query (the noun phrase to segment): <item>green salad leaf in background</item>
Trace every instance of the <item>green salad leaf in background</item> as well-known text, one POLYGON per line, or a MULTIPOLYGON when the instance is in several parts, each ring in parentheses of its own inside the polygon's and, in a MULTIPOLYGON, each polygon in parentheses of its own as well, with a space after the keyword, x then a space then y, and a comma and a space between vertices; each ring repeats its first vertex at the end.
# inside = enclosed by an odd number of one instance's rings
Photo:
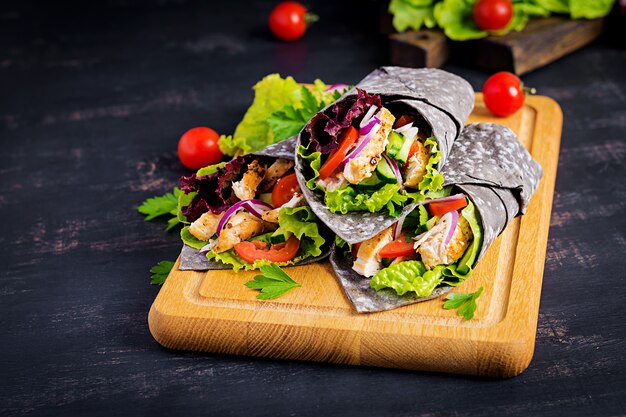
MULTIPOLYGON (((482 38, 487 36, 491 33, 479 28, 474 21, 472 12, 477 0, 390 0, 388 11, 393 17, 393 26, 399 33, 410 29, 417 30, 438 27, 443 30, 447 37, 456 41, 462 41, 482 38)), ((512 31, 521 31, 531 17, 546 17, 552 14, 560 14, 567 15, 573 19, 587 18, 592 19, 607 16, 615 0, 512 0, 514 15, 506 28, 490 34, 503 35, 512 31)))
POLYGON ((315 113, 338 98, 342 92, 330 88, 320 80, 315 80, 314 84, 306 87, 298 83, 291 77, 281 78, 279 74, 270 74, 257 83, 253 88, 255 93, 253 102, 236 128, 233 135, 222 135, 219 140, 219 145, 222 152, 227 155, 232 155, 250 153, 287 138, 296 134, 315 113))

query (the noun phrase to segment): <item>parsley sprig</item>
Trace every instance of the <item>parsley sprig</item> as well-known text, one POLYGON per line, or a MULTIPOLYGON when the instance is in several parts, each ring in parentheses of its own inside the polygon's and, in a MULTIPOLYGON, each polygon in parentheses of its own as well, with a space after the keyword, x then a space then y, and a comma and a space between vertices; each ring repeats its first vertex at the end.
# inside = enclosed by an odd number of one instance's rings
POLYGON ((259 289, 262 291, 256 297, 263 300, 278 298, 292 289, 302 285, 296 282, 276 264, 272 263, 260 267, 261 274, 255 276, 253 280, 246 282, 246 287, 253 289, 259 289))
POLYGON ((464 317, 465 320, 471 320, 473 317, 477 307, 476 300, 483 291, 482 285, 476 292, 468 294, 464 293, 454 293, 448 294, 446 298, 448 301, 445 302, 443 308, 448 310, 453 309, 458 309, 457 314, 464 317))
POLYGON ((159 263, 151 268, 150 271, 152 273, 151 278, 151 284, 156 285, 162 285, 165 281, 174 265, 174 262, 170 261, 160 261, 159 263))
POLYGON ((167 193, 161 196, 152 197, 145 200, 137 209, 139 213, 146 215, 145 221, 150 221, 158 217, 169 214, 174 217, 168 219, 168 225, 166 229, 168 231, 180 223, 177 213, 178 199, 181 192, 179 188, 175 187, 171 193, 167 193))
POLYGON ((342 91, 338 90, 334 91, 328 102, 322 100, 318 101, 311 91, 306 87, 302 85, 301 90, 302 101, 297 107, 290 105, 286 105, 281 109, 272 113, 267 120, 268 123, 275 135, 275 141, 282 140, 298 134, 305 124, 320 110, 341 96, 342 91))

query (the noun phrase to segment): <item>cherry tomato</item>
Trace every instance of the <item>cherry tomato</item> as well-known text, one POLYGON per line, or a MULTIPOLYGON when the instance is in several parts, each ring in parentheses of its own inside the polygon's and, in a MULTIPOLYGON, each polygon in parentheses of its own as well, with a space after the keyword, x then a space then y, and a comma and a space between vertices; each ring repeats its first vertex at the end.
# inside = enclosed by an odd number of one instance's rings
MULTIPOLYGON (((519 78, 513 74, 508 72, 498 72, 487 79, 483 87, 483 98, 488 109, 495 115, 505 117, 511 115, 521 108, 524 102, 524 89, 519 78)), ((534 93, 534 89, 530 89, 530 93, 534 93)))
POLYGON ((212 129, 205 127, 197 127, 189 130, 183 134, 178 143, 178 153, 181 163, 189 169, 197 169, 220 162, 223 156, 218 145, 219 134, 212 129))
POLYGON ((300 241, 293 234, 286 242, 278 244, 273 244, 268 248, 266 243, 258 241, 249 241, 241 242, 235 245, 234 248, 238 255, 247 262, 252 264, 257 260, 268 260, 272 262, 287 262, 295 258, 300 246, 300 241))
POLYGON ((357 129, 351 126, 344 130, 339 139, 339 148, 332 152, 327 160, 320 169, 319 173, 320 179, 324 180, 332 174, 341 163, 346 156, 350 147, 356 142, 359 137, 359 133, 357 129))
POLYGON ((507 26, 511 20, 514 12, 511 0, 480 0, 474 5, 473 12, 474 20, 478 27, 484 30, 491 31, 501 30, 507 26))
POLYGON ((387 244, 383 247, 379 253, 380 258, 394 258, 409 255, 415 252, 414 246, 414 242, 407 242, 405 238, 402 237, 387 244))
POLYGON ((301 191, 295 173, 293 173, 280 178, 277 182, 272 191, 272 204, 277 208, 281 206, 291 200, 295 193, 301 191))
POLYGON ((307 10, 301 3, 290 1, 286 1, 278 4, 271 12, 269 18, 269 27, 274 36, 283 41, 293 41, 302 37, 306 31, 308 24, 317 20, 317 16, 307 12, 307 10))
POLYGON ((449 212, 454 210, 458 210, 467 206, 467 202, 466 197, 458 200, 453 201, 439 202, 434 202, 429 204, 429 211, 431 215, 436 216, 441 216, 449 212))

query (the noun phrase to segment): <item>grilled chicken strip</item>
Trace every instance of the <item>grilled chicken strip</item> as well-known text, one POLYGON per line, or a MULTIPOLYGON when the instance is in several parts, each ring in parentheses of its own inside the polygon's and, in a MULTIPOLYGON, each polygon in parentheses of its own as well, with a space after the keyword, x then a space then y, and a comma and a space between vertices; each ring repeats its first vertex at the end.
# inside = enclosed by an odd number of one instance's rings
POLYGON ((266 169, 265 165, 255 159, 248 164, 248 168, 240 181, 233 182, 232 189, 236 197, 241 201, 253 199, 256 194, 258 186, 262 182, 265 175, 266 169))
POLYGON ((300 206, 304 204, 304 199, 302 194, 298 193, 294 193, 294 195, 288 202, 277 208, 270 210, 268 210, 262 213, 262 217, 263 221, 270 223, 279 223, 279 219, 278 214, 282 208, 292 208, 300 206))
POLYGON ((294 165, 294 162, 289 160, 279 158, 270 165, 267 169, 262 183, 260 187, 260 192, 265 192, 272 188, 276 184, 277 180, 284 176, 294 165))
POLYGON ((448 233, 451 219, 450 216, 443 216, 435 226, 421 236, 416 242, 414 246, 421 257, 422 261, 428 270, 438 265, 448 265, 453 263, 460 259, 467 249, 473 237, 473 235, 469 224, 465 218, 459 215, 458 223, 456 227, 453 235, 448 245, 445 245, 445 238, 448 233))
POLYGON ((216 233, 218 224, 224 213, 214 214, 210 212, 206 212, 189 226, 189 230, 192 235, 198 239, 202 241, 208 241, 216 233))
POLYGON ((236 244, 249 239, 264 232, 264 225, 262 220, 245 211, 240 211, 231 217, 221 231, 216 245, 213 250, 217 253, 221 253, 230 249, 236 244))
POLYGON ((388 136, 392 129, 395 118, 384 106, 380 111, 379 117, 381 121, 381 125, 379 129, 362 151, 354 158, 347 163, 344 168, 343 174, 346 180, 352 184, 357 184, 366 178, 370 177, 372 173, 375 169, 388 142, 388 136))
POLYGON ((379 253, 384 246, 393 240, 393 231, 391 226, 370 239, 362 242, 357 253, 357 258, 354 263, 352 269, 362 276, 371 277, 381 270, 381 260, 379 253))
POLYGON ((416 152, 407 162, 404 174, 405 178, 404 186, 411 187, 417 188, 424 177, 429 159, 429 152, 426 146, 421 141, 417 140, 416 142, 418 147, 416 152))

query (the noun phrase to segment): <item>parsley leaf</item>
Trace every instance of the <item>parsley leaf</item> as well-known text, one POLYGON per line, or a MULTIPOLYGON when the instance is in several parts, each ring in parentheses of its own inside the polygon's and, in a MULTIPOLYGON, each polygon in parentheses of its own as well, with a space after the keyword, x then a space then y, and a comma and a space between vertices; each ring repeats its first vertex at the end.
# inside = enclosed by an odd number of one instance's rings
POLYGON ((151 278, 151 284, 158 285, 162 285, 165 281, 174 265, 174 262, 170 261, 160 261, 159 263, 151 268, 150 271, 152 273, 151 278))
POLYGON ((262 300, 278 298, 294 288, 302 285, 296 282, 277 265, 271 262, 270 264, 261 266, 259 270, 263 273, 255 276, 253 280, 246 282, 246 287, 253 289, 259 289, 262 291, 257 296, 257 298, 262 300))
POLYGON ((168 220, 168 225, 166 229, 168 231, 180 223, 177 213, 178 207, 178 199, 181 192, 179 188, 175 187, 171 193, 167 193, 161 196, 152 197, 145 200, 137 209, 139 213, 146 215, 145 221, 150 221, 158 217, 169 214, 169 215, 174 216, 168 220))
POLYGON ((275 135, 275 141, 283 140, 298 134, 307 122, 320 110, 341 96, 341 92, 337 90, 330 94, 327 102, 323 99, 317 100, 309 88, 302 86, 301 91, 302 101, 296 105, 287 105, 271 114, 267 120, 267 122, 275 135))
POLYGON ((447 295, 443 308, 448 310, 453 309, 458 309, 457 314, 464 317, 465 320, 471 320, 473 317, 477 307, 476 300, 483 291, 483 287, 480 287, 476 292, 468 294, 462 293, 452 293, 447 295))

